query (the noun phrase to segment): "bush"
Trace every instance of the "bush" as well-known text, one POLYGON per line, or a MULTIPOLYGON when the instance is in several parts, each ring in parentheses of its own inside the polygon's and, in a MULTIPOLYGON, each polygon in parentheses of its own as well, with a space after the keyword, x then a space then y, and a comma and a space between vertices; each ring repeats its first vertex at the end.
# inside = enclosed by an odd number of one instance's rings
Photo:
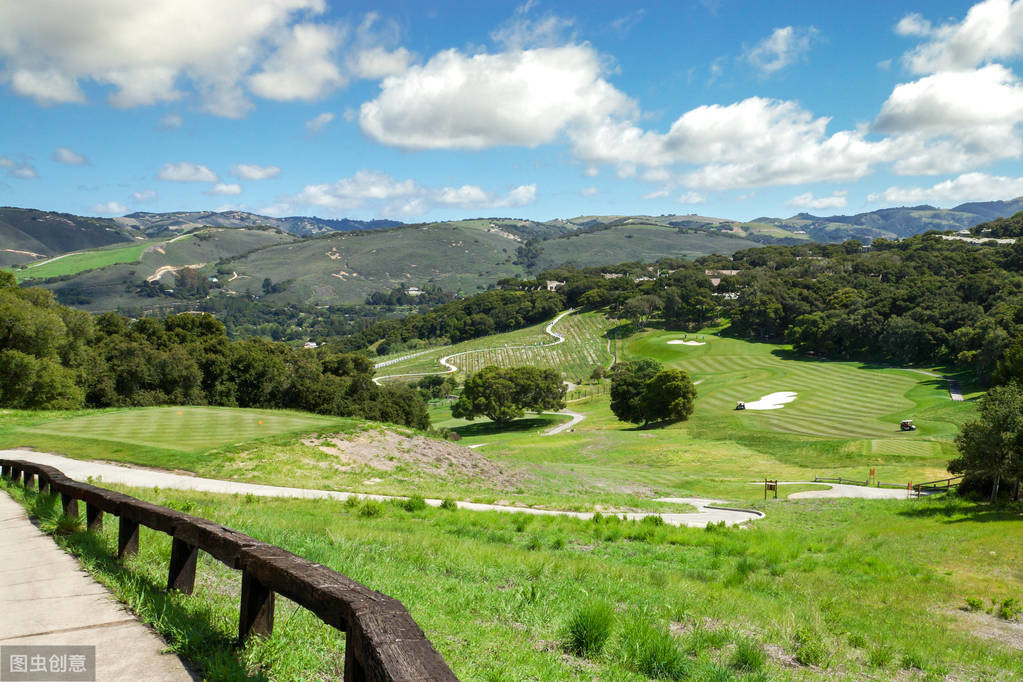
POLYGON ((1023 604, 1018 600, 1014 598, 1005 598, 997 608, 997 615, 1004 620, 1015 620, 1023 611, 1023 604))
POLYGON ((689 677, 691 664, 673 636, 666 629, 655 627, 637 618, 623 634, 621 644, 621 652, 624 663, 634 670, 650 678, 669 680, 684 680, 689 677))
POLYGON ((345 499, 343 504, 344 508, 349 510, 353 509, 359 505, 360 499, 357 495, 350 495, 345 499))
POLYGON ((756 642, 747 638, 742 638, 737 643, 730 662, 730 666, 735 670, 746 673, 755 673, 761 671, 764 667, 766 663, 766 654, 761 646, 756 642))
POLYGON ((967 610, 973 612, 981 611, 985 611, 984 603, 982 599, 975 597, 970 597, 966 599, 967 610))
POLYGON ((358 513, 360 517, 371 518, 382 515, 383 511, 383 506, 378 502, 374 500, 366 500, 359 509, 358 513))
POLYGON ((797 629, 795 636, 796 652, 796 659, 805 665, 810 665, 822 668, 827 668, 830 660, 830 653, 822 635, 818 632, 806 626, 802 626, 797 629))
POLYGON ((457 503, 452 498, 446 497, 441 502, 440 508, 446 510, 457 510, 457 503))
POLYGON ((598 655, 605 645, 611 633, 614 616, 614 611, 608 603, 598 600, 591 600, 577 609, 567 625, 565 647, 568 651, 587 658, 592 658, 598 655))
POLYGON ((864 636, 857 634, 850 634, 848 637, 848 641, 849 645, 855 648, 859 649, 863 649, 867 646, 867 642, 864 636))
POLYGON ((922 670, 925 663, 923 656, 916 652, 907 652, 902 655, 900 662, 900 667, 903 669, 915 669, 922 670))
POLYGON ((428 506, 424 498, 420 495, 416 494, 404 500, 402 500, 398 503, 401 508, 410 513, 424 510, 428 506))

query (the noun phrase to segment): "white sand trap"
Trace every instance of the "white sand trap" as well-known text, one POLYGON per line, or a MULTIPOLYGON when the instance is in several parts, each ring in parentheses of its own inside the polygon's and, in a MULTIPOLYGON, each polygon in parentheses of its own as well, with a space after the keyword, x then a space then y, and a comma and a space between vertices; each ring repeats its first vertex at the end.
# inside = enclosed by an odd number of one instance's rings
POLYGON ((758 400, 753 402, 745 402, 745 408, 751 410, 765 410, 780 409, 786 404, 796 399, 798 393, 789 391, 777 392, 764 396, 758 400))
POLYGON ((705 342, 682 340, 668 340, 667 343, 670 345, 679 345, 698 346, 705 345, 705 342))

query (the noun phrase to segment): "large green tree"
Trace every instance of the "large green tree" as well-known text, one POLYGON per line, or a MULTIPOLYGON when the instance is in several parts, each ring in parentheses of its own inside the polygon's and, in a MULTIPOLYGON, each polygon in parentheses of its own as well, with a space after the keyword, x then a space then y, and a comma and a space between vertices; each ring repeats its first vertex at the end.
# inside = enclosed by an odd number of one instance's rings
POLYGON ((501 368, 489 365, 467 378, 460 399, 452 406, 452 415, 457 418, 473 419, 479 416, 485 416, 498 423, 504 423, 523 416, 526 410, 538 411, 563 409, 564 405, 565 386, 559 374, 555 370, 530 367, 501 368))
POLYGON ((687 372, 677 369, 663 369, 655 360, 643 359, 617 364, 612 368, 612 383, 610 392, 612 412, 622 421, 646 424, 660 421, 669 422, 686 420, 693 412, 696 390, 687 372))
POLYGON ((990 480, 992 485, 991 500, 996 501, 1002 482, 1014 486, 1013 497, 1018 500, 1023 476, 1023 389, 1014 382, 1007 385, 992 388, 980 403, 979 419, 963 425, 955 441, 961 455, 949 463, 948 471, 971 478, 990 480))

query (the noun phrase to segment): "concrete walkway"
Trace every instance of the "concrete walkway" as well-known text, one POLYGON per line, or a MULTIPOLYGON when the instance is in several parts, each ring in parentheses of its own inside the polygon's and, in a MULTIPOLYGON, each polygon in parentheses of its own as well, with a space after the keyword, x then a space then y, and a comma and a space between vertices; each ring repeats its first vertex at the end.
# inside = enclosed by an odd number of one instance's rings
POLYGON ((160 653, 167 645, 160 637, 117 603, 109 591, 86 574, 73 557, 63 551, 31 523, 24 509, 5 492, 0 492, 0 638, 0 646, 45 645, 80 645, 96 647, 96 681, 139 681, 168 682, 201 679, 189 673, 177 655, 160 653))
MULTIPOLYGON (((777 485, 814 485, 829 486, 823 490, 804 491, 790 494, 788 499, 815 498, 853 498, 876 499, 907 499, 908 495, 906 488, 881 488, 858 485, 825 483, 809 481, 779 481, 777 485)), ((749 485, 763 486, 764 482, 754 482, 749 485)))
MULTIPOLYGON (((258 496, 344 500, 350 497, 386 501, 405 498, 374 494, 354 493, 264 485, 189 476, 162 471, 100 462, 77 460, 57 455, 26 450, 0 450, 0 458, 17 459, 55 467, 72 479, 83 481, 91 476, 96 484, 115 483, 136 487, 193 490, 224 494, 250 494, 258 496)), ((639 520, 649 516, 660 516, 666 524, 676 526, 704 527, 709 523, 723 522, 730 526, 761 518, 765 515, 758 511, 715 508, 717 501, 700 498, 667 498, 659 501, 693 505, 698 511, 694 513, 624 513, 614 514, 632 520, 639 520)), ((473 511, 493 511, 591 519, 594 513, 530 508, 458 501, 457 508, 473 511)), ((432 506, 440 506, 443 500, 427 498, 426 503, 432 506)))

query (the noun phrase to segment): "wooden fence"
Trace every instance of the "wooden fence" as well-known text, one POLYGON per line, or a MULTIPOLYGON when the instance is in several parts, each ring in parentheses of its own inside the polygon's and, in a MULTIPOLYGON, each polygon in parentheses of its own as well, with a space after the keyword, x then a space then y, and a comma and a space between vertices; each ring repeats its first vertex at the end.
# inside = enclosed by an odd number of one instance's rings
POLYGON ((273 629, 275 594, 283 595, 312 612, 325 623, 345 633, 344 682, 447 681, 458 680, 400 601, 370 589, 331 569, 218 524, 116 492, 72 480, 53 467, 16 460, 0 459, 0 474, 16 483, 22 481, 27 489, 36 485, 41 493, 60 494, 64 515, 79 519, 78 501, 86 505, 86 527, 90 532, 102 529, 104 512, 119 518, 118 555, 121 559, 138 553, 140 525, 171 535, 172 541, 167 588, 189 594, 194 590, 197 554, 200 549, 228 566, 242 571, 239 622, 239 642, 254 636, 268 636, 273 629))

